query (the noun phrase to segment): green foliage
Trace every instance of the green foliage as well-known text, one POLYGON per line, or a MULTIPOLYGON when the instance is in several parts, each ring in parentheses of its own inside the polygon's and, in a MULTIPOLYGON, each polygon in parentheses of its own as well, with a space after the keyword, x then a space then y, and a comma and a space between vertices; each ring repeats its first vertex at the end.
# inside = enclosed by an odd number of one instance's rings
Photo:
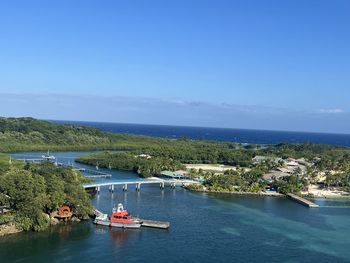
POLYGON ((285 159, 289 157, 296 158, 304 158, 309 160, 313 160, 315 158, 320 158, 321 164, 330 162, 336 163, 342 159, 349 160, 350 158, 350 149, 338 146, 331 145, 317 144, 306 143, 300 144, 292 144, 280 143, 282 144, 272 145, 260 151, 262 156, 263 155, 281 157, 285 159))
POLYGON ((149 159, 140 157, 128 152, 123 152, 115 153, 109 152, 101 153, 83 156, 77 159, 76 161, 86 164, 94 165, 98 165, 102 167, 106 167, 110 166, 115 169, 128 170, 137 172, 144 177, 147 177, 159 175, 163 170, 170 170, 174 171, 179 169, 183 169, 184 167, 181 163, 170 158, 160 157, 153 157, 149 159))
POLYGON ((11 213, 7 213, 5 214, 1 214, 0 217, 0 225, 5 224, 12 222, 14 222, 14 218, 15 218, 13 214, 11 213))
MULTIPOLYGON (((206 175, 207 185, 213 188, 227 189, 231 191, 256 191, 265 187, 265 183, 262 179, 262 175, 282 165, 282 161, 278 162, 267 160, 256 165, 252 163, 252 158, 257 155, 287 158, 304 158, 315 165, 308 168, 305 176, 298 171, 289 179, 283 179, 279 184, 280 189, 289 189, 293 191, 299 191, 300 185, 293 182, 294 178, 301 178, 305 181, 311 182, 315 181, 318 173, 322 172, 326 173, 326 184, 330 186, 338 186, 349 190, 350 158, 350 149, 336 146, 306 143, 302 144, 281 144, 265 146, 253 145, 243 145, 231 142, 221 142, 201 140, 192 140, 188 138, 182 138, 177 140, 124 134, 115 134, 103 132, 97 129, 73 125, 60 125, 31 118, 0 118, 0 152, 39 150, 116 150, 120 152, 107 152, 78 158, 78 162, 106 167, 135 171, 146 177, 157 175, 163 170, 172 170, 183 169, 183 163, 223 164, 251 168, 248 172, 244 170, 239 170, 235 173, 231 171, 224 176, 206 175), (134 157, 140 154, 150 154, 152 159, 134 157)), ((41 168, 29 166, 19 167, 15 161, 10 167, 8 157, 0 156, 0 174, 8 173, 16 167, 28 173, 32 179, 18 178, 25 186, 34 180, 33 189, 24 189, 36 197, 33 203, 46 203, 44 209, 49 211, 56 208, 63 202, 71 203, 84 214, 87 212, 80 203, 86 202, 84 195, 77 190, 74 195, 67 195, 77 180, 83 180, 78 173, 74 175, 68 171, 63 171, 60 175, 52 172, 52 167, 45 166, 41 168), (34 177, 38 173, 44 180, 34 177), (42 185, 46 186, 46 191, 41 191, 42 185)), ((190 173, 192 177, 200 177, 204 174, 190 173)), ((3 199, 0 195, 0 203, 3 199)))
POLYGON ((204 175, 206 179, 204 184, 209 190, 216 191, 244 192, 259 192, 265 190, 265 183, 262 179, 263 173, 258 169, 254 168, 247 172, 241 171, 228 170, 224 174, 206 173, 204 175))
POLYGON ((28 151, 45 150, 114 150, 133 151, 135 154, 146 153, 156 157, 176 160, 183 163, 219 163, 232 165, 249 166, 254 155, 254 151, 251 148, 246 150, 238 144, 229 142, 219 142, 198 140, 196 141, 185 138, 177 140, 134 135, 106 133, 94 128, 72 125, 60 125, 31 118, 0 118, 0 152, 28 151))
POLYGON ((39 231, 46 229, 50 223, 48 216, 44 213, 49 213, 55 210, 59 207, 64 204, 70 205, 75 213, 79 216, 85 217, 90 213, 91 209, 90 199, 80 184, 80 176, 77 172, 67 168, 57 167, 50 163, 44 163, 42 164, 33 164, 25 169, 21 167, 14 166, 9 168, 4 172, 0 174, 0 202, 6 202, 13 213, 13 220, 19 229, 39 231))
POLYGON ((275 186, 277 187, 279 192, 285 194, 290 193, 294 193, 298 194, 303 188, 303 187, 307 185, 307 183, 304 179, 297 177, 299 176, 292 175, 287 177, 286 177, 279 181, 275 182, 275 186))

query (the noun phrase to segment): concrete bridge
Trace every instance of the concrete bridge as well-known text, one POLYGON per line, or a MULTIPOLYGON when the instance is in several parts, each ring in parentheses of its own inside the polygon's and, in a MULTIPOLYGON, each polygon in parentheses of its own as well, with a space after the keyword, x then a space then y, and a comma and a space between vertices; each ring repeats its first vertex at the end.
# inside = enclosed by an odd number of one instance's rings
POLYGON ((91 188, 95 189, 98 194, 101 190, 101 187, 108 187, 110 192, 114 192, 117 185, 123 186, 122 187, 123 191, 127 191, 129 185, 134 185, 136 190, 136 191, 140 191, 142 183, 143 184, 159 184, 160 189, 164 189, 166 185, 168 185, 173 188, 177 186, 185 186, 191 184, 199 184, 199 182, 193 180, 183 179, 167 179, 154 178, 150 179, 140 179, 120 180, 108 181, 88 183, 81 185, 86 189, 91 189, 91 188))

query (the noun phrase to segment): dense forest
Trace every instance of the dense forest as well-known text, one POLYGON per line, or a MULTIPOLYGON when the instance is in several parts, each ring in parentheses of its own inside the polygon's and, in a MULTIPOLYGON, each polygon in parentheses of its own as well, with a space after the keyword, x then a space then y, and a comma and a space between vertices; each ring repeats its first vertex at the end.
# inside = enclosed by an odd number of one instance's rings
MULTIPOLYGON (((315 173, 322 172, 327 175, 326 184, 339 186, 348 189, 349 185, 350 163, 350 148, 336 146, 306 143, 300 144, 257 145, 251 144, 247 145, 233 142, 222 142, 202 140, 192 140, 187 138, 177 139, 171 139, 151 137, 136 135, 108 133, 95 128, 72 125, 61 125, 31 118, 0 118, 0 152, 47 150, 108 150, 108 151, 92 155, 79 157, 78 161, 84 163, 134 171, 146 177, 160 174, 160 170, 171 170, 184 169, 183 164, 199 163, 206 164, 222 164, 248 168, 253 172, 242 172, 238 175, 234 172, 224 175, 221 179, 217 176, 207 177, 207 183, 215 187, 226 187, 229 181, 236 182, 247 182, 240 189, 261 189, 266 186, 261 178, 263 174, 267 172, 266 167, 256 167, 252 159, 256 155, 285 158, 304 158, 314 165, 308 169, 307 177, 313 178, 315 173), (142 154, 149 155, 149 159, 138 156, 142 154)), ((293 189, 297 191, 303 187, 304 183, 297 175, 282 179, 278 183, 279 189, 293 189)))
POLYGON ((109 152, 95 154, 83 156, 75 160, 78 162, 91 165, 98 165, 102 167, 110 167, 114 169, 123 170, 127 170, 136 172, 144 177, 156 176, 160 175, 161 171, 166 170, 171 170, 173 171, 181 169, 185 169, 184 165, 180 161, 165 157, 153 157, 149 159, 135 155, 129 152, 119 152, 117 153, 109 152))
POLYGON ((245 148, 236 143, 228 142, 221 142, 198 140, 192 140, 184 138, 179 140, 124 134, 106 133, 94 128, 72 125, 61 125, 31 118, 0 118, 0 152, 28 151, 45 150, 115 150, 133 151, 135 154, 146 153, 156 157, 165 158, 170 158, 185 163, 221 163, 246 166, 254 155, 250 147, 245 148), (246 153, 244 154, 234 150, 239 148, 246 153))
POLYGON ((34 164, 24 164, 21 162, 14 162, 10 163, 8 156, 0 155, 0 206, 6 207, 10 212, 4 214, 0 214, 0 225, 11 223, 15 225, 18 230, 29 230, 40 231, 46 229, 51 223, 48 215, 64 204, 71 207, 74 213, 77 218, 86 218, 91 212, 91 206, 89 197, 81 185, 82 181, 86 180, 80 173, 68 168, 57 167, 50 163, 34 164))
POLYGON ((334 164, 340 160, 350 160, 350 149, 336 146, 306 143, 300 144, 254 145, 244 145, 233 142, 222 142, 202 140, 192 140, 187 138, 177 139, 171 139, 125 134, 107 133, 95 128, 73 125, 61 125, 31 118, 0 118, 0 152, 51 150, 118 150, 131 152, 134 154, 148 154, 154 157, 170 159, 178 161, 182 163, 215 163, 246 167, 250 167, 252 158, 257 155, 263 155, 276 156, 284 158, 291 157, 296 158, 303 157, 307 159, 320 158, 325 162, 330 159, 334 164))

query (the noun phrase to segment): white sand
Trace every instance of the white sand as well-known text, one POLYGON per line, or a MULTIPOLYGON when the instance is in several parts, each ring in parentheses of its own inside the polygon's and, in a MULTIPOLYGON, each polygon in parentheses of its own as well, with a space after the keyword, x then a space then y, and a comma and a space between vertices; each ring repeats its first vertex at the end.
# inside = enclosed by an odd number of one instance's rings
POLYGON ((201 169, 204 171, 208 171, 222 173, 228 170, 236 170, 237 168, 233 166, 224 165, 216 164, 187 164, 185 165, 187 170, 192 169, 198 170, 201 169))
POLYGON ((310 185, 307 191, 303 191, 302 194, 303 195, 310 195, 310 194, 316 197, 337 198, 336 197, 350 196, 349 195, 349 193, 347 192, 332 188, 333 189, 329 189, 321 188, 317 185, 310 185))

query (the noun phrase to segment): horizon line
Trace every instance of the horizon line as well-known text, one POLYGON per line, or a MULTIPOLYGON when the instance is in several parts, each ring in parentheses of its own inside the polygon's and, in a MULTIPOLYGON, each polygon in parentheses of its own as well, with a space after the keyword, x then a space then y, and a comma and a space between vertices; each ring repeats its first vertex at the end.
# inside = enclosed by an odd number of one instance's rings
POLYGON ((130 123, 126 122, 104 121, 98 121, 76 120, 69 120, 49 119, 38 119, 53 122, 57 121, 62 122, 73 122, 90 123, 88 122, 95 123, 117 124, 138 125, 160 126, 167 127, 174 127, 195 128, 215 129, 230 130, 239 130, 252 131, 281 132, 300 133, 315 134, 332 135, 339 135, 350 136, 350 133, 327 132, 314 132, 310 131, 290 130, 280 130, 249 128, 244 128, 222 127, 203 126, 187 125, 175 125, 167 124, 145 123, 130 123))

